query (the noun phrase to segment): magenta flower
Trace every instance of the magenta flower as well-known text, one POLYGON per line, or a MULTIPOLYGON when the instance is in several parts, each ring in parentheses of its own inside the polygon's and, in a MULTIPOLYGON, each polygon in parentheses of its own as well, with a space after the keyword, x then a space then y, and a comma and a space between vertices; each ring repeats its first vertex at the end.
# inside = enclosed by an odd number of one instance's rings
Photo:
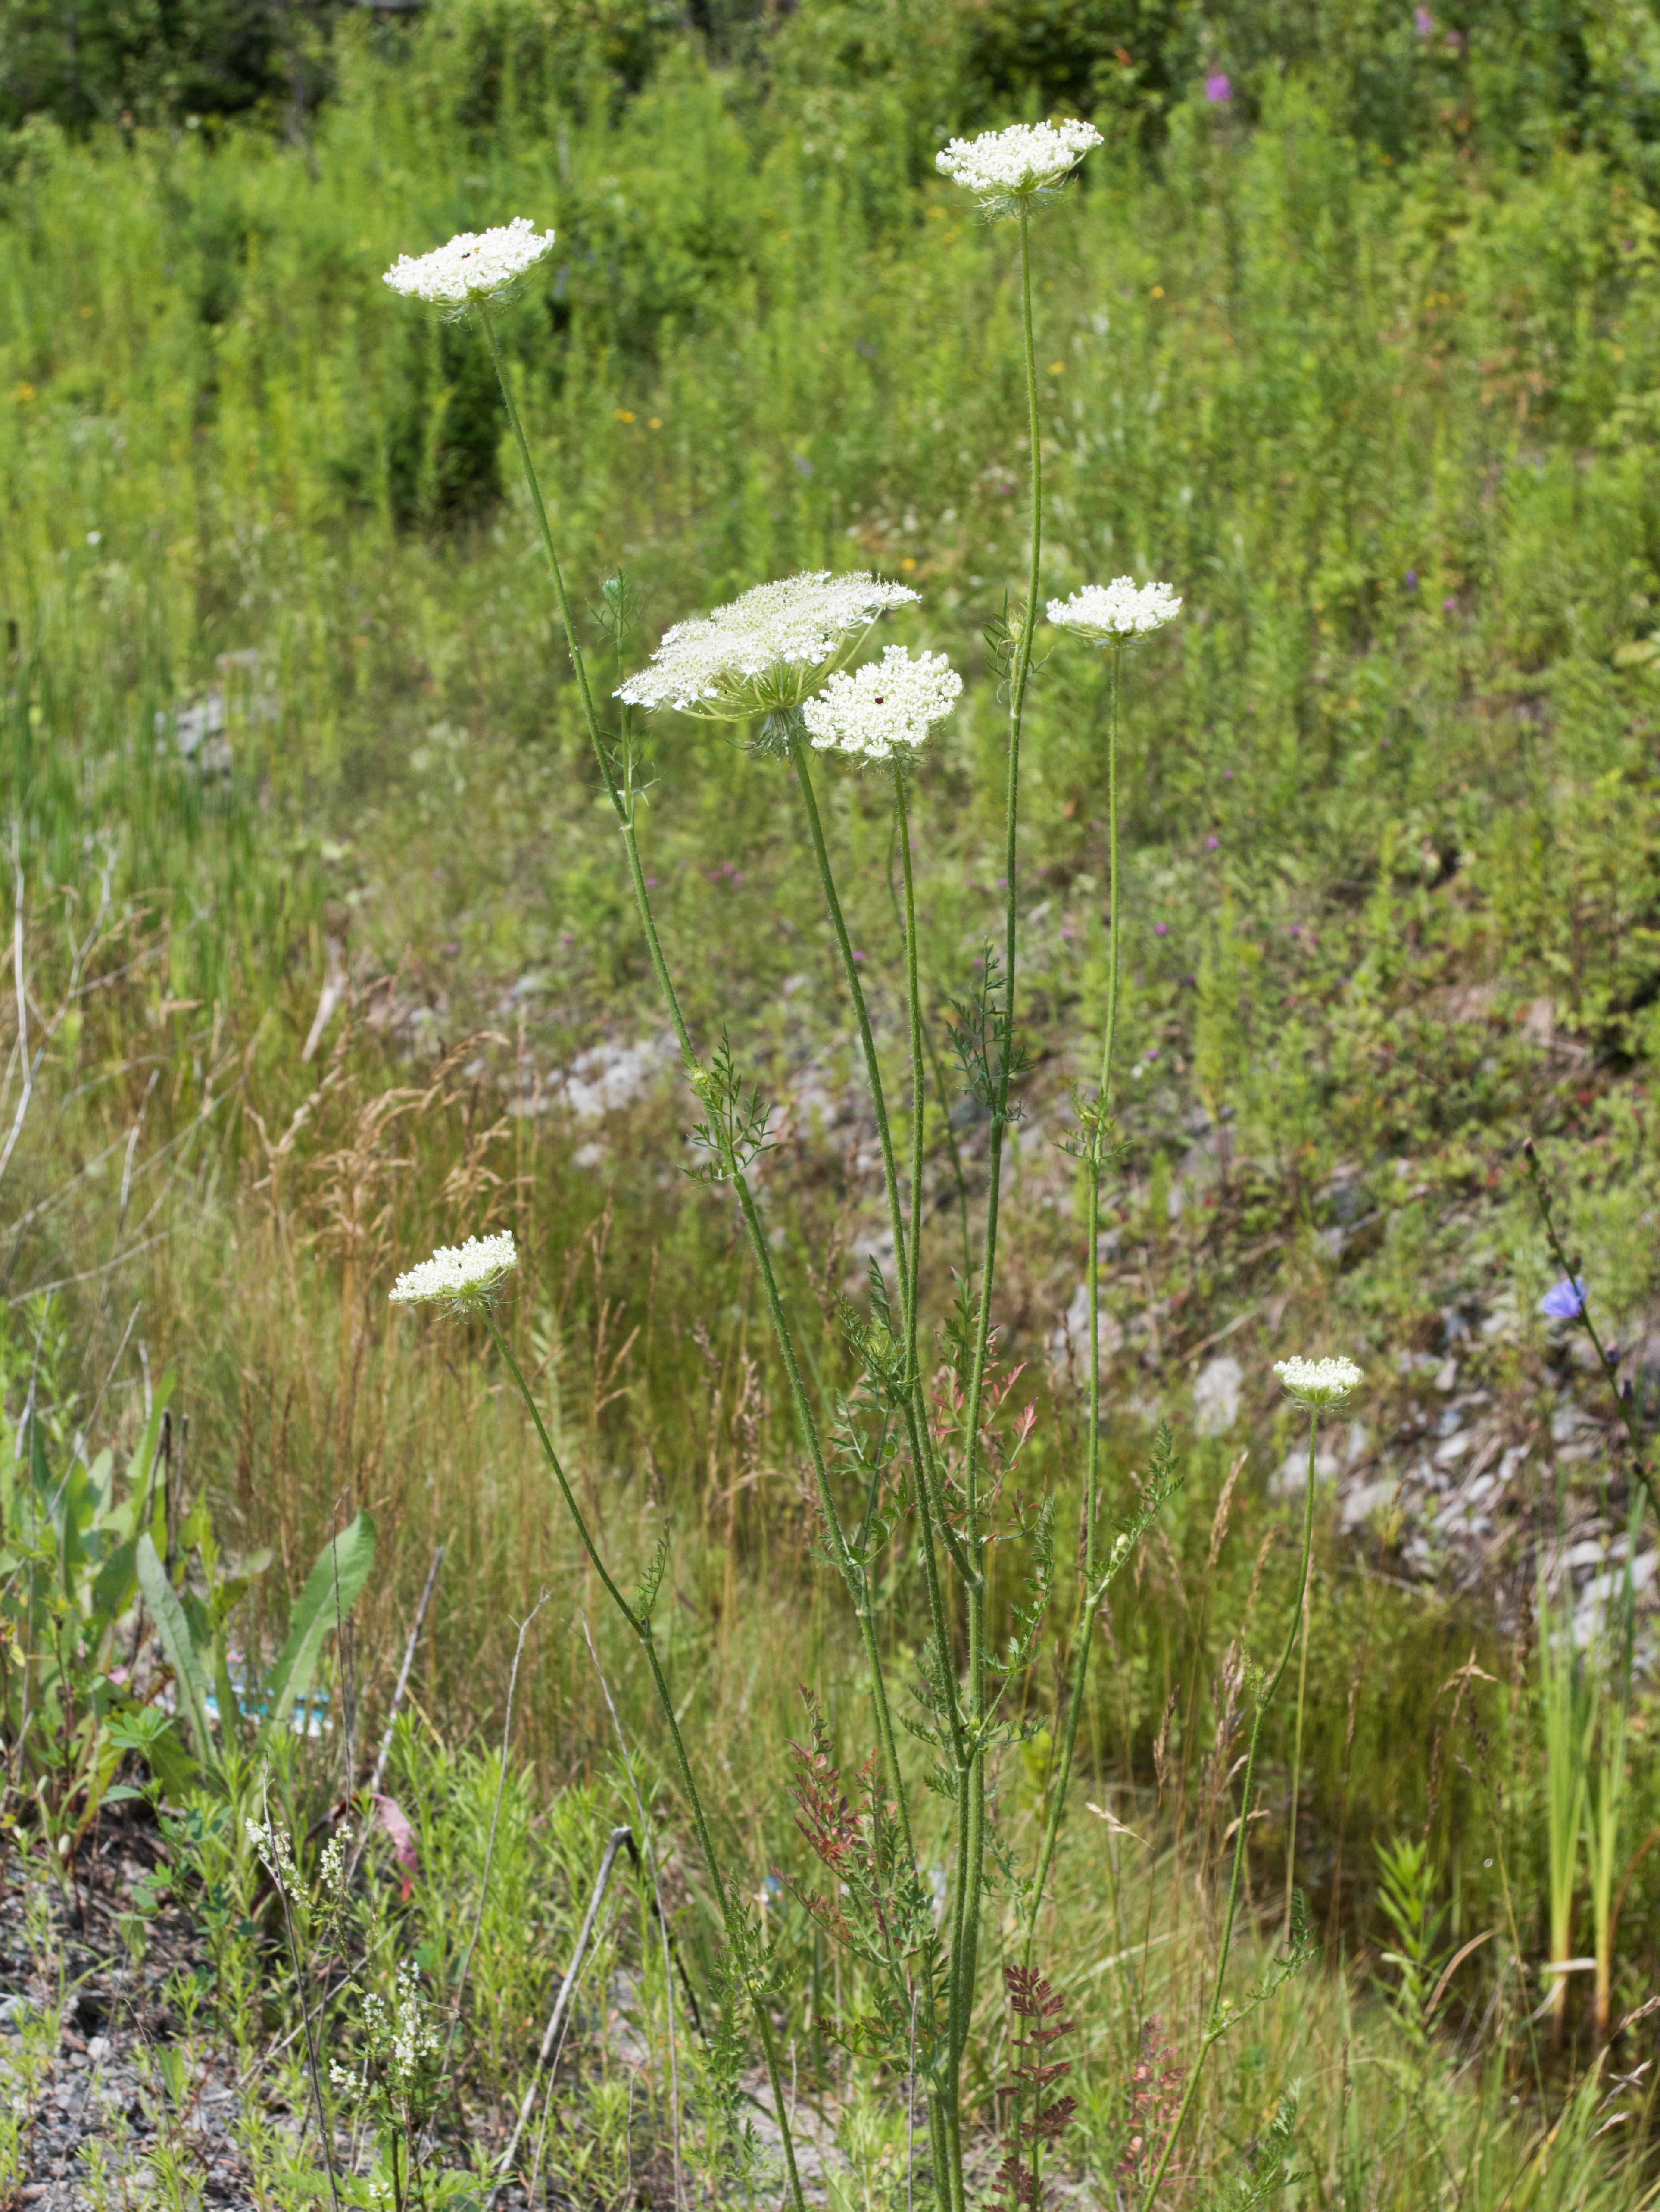
POLYGON ((1414 19, 1415 30, 1420 38, 1427 39, 1433 35, 1435 28, 1434 20, 1429 9, 1422 5, 1415 7, 1414 19))
POLYGON ((1211 836, 1205 840, 1205 850, 1211 851, 1217 849, 1221 840, 1215 836, 1211 836))
POLYGON ((1204 82, 1204 96, 1208 103, 1219 106, 1229 105, 1232 96, 1231 81, 1227 75, 1221 70, 1208 75, 1204 82))
POLYGON ((1155 935, 1161 938, 1168 933, 1168 925, 1162 921, 1155 924, 1155 935))

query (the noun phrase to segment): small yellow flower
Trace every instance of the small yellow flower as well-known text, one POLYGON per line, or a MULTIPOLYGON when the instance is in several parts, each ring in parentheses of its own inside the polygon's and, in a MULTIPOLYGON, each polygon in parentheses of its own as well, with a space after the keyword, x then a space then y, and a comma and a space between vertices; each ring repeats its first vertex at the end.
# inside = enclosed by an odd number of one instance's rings
POLYGON ((663 427, 661 418, 656 416, 651 416, 648 421, 648 428, 654 431, 658 430, 663 427))
POLYGON ((1151 288, 1151 296, 1155 299, 1162 299, 1165 295, 1164 288, 1160 284, 1156 284, 1151 288))
POLYGON ((633 423, 636 418, 633 410, 622 409, 614 410, 615 420, 623 423, 633 423))
POLYGON ((37 396, 36 387, 26 381, 20 381, 14 387, 14 400, 19 404, 27 404, 34 400, 37 396))
POLYGON ((1048 373, 1052 376, 1058 376, 1063 373, 1064 366, 1063 362, 1055 361, 1049 365, 1048 373))
POLYGON ((901 568, 907 571, 915 569, 917 563, 916 559, 912 556, 907 556, 903 557, 900 563, 901 568))

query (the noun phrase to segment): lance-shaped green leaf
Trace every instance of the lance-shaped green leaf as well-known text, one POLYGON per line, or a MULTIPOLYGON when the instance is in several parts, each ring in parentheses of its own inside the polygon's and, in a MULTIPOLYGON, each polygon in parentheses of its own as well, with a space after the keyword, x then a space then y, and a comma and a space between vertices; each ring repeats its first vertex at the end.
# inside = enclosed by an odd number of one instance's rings
POLYGON ((360 1510, 345 1531, 325 1546, 292 1611, 288 1636, 276 1661, 266 1689, 266 1711, 259 1737, 262 1744, 274 1726, 286 1723, 294 1705, 309 1692, 325 1634, 345 1619, 367 1579, 373 1563, 376 1532, 373 1518, 366 1510, 360 1510))
POLYGON ((178 1688, 179 1714, 190 1726, 194 1748, 204 1766, 212 1763, 213 1752, 207 1713, 208 1689, 185 1611, 168 1578, 150 1534, 147 1530, 139 1540, 136 1556, 138 1583, 173 1671, 178 1688))

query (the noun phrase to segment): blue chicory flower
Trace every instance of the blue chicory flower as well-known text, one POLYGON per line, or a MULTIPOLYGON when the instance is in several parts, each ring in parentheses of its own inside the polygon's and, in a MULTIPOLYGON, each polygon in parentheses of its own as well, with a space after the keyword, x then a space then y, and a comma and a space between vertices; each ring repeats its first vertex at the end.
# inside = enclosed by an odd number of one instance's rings
POLYGON ((1539 1301, 1539 1310, 1552 1320, 1566 1321, 1578 1318, 1584 1313, 1584 1278, 1576 1277, 1564 1279, 1551 1287, 1539 1301))

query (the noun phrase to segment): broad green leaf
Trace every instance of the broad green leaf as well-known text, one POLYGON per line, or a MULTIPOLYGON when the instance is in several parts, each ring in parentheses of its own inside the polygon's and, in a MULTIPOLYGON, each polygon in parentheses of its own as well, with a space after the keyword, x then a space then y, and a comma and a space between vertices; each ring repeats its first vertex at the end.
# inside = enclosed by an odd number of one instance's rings
POLYGON ((192 1643, 184 1607, 172 1586, 150 1534, 147 1531, 139 1540, 136 1553, 137 1580, 179 1685, 179 1713, 189 1724, 195 1749, 204 1766, 212 1761, 212 1747, 206 1712, 208 1692, 197 1654, 192 1643))
POLYGON ((374 1561, 375 1523, 367 1510, 360 1510, 346 1530, 324 1549, 292 1611, 289 1634, 276 1662, 267 1686, 267 1705, 258 1739, 263 1743, 275 1725, 287 1725, 293 1706, 308 1693, 326 1633, 344 1620, 366 1583, 374 1561))
POLYGON ((92 1585, 93 1616, 94 1623, 117 1621, 130 1604, 136 1584, 136 1540, 130 1538, 103 1559, 92 1585))

